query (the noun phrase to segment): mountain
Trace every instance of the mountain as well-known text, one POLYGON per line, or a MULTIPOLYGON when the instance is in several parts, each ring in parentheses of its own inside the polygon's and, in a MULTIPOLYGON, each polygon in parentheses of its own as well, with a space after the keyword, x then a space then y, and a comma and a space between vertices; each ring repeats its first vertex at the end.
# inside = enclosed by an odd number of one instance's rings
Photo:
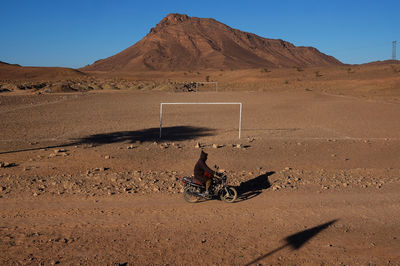
POLYGON ((154 70, 169 71, 182 70, 219 69, 240 69, 266 67, 274 68, 279 67, 297 67, 320 66, 341 65, 342 63, 333 57, 324 54, 312 47, 297 47, 290 43, 279 39, 268 39, 232 28, 211 18, 200 18, 177 14, 170 14, 163 19, 140 41, 119 53, 113 56, 98 61, 81 69, 87 71, 109 71, 124 72, 154 70))

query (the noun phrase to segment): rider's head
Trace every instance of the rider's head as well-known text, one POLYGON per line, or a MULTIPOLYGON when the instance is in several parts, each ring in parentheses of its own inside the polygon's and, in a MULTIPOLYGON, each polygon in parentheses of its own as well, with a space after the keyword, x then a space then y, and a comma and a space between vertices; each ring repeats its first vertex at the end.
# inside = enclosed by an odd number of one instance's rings
POLYGON ((201 151, 201 153, 200 158, 204 161, 208 160, 207 159, 208 154, 203 151, 201 151))

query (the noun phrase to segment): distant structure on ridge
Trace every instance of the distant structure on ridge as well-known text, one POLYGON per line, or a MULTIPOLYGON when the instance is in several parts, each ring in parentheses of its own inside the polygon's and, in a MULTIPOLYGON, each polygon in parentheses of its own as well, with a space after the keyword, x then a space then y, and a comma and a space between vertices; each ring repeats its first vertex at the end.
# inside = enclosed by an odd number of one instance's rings
POLYGON ((395 41, 393 41, 392 44, 392 60, 396 60, 396 46, 397 42, 395 41))

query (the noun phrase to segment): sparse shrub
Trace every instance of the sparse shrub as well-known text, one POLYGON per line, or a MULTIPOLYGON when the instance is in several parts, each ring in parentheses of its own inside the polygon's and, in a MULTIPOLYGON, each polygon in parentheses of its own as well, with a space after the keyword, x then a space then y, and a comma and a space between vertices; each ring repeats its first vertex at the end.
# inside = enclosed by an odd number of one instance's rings
POLYGON ((210 76, 208 74, 206 77, 206 81, 209 82, 210 80, 210 76))
POLYGON ((289 80, 285 80, 285 84, 289 84, 289 80))
POLYGON ((348 69, 347 67, 347 73, 350 74, 355 73, 355 70, 351 70, 353 69, 349 67, 348 69))
POLYGON ((264 68, 260 71, 266 73, 271 72, 268 68, 264 68))
POLYGON ((400 69, 398 69, 393 65, 391 65, 391 67, 394 73, 400 73, 400 69))
POLYGON ((296 67, 296 70, 299 72, 301 72, 305 70, 301 67, 296 67))
POLYGON ((315 71, 315 75, 318 79, 318 77, 322 77, 322 73, 321 75, 320 71, 315 71))

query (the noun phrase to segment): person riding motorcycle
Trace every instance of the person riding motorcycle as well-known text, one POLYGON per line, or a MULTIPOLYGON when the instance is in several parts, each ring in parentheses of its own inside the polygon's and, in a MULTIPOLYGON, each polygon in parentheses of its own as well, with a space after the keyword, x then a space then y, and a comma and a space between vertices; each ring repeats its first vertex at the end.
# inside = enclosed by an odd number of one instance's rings
POLYGON ((202 183, 205 184, 206 190, 205 195, 208 196, 210 195, 210 191, 209 191, 212 181, 213 176, 214 178, 215 171, 211 170, 207 165, 206 162, 208 155, 208 154, 203 151, 201 151, 200 157, 196 164, 195 163, 194 172, 194 178, 195 178, 202 183))

